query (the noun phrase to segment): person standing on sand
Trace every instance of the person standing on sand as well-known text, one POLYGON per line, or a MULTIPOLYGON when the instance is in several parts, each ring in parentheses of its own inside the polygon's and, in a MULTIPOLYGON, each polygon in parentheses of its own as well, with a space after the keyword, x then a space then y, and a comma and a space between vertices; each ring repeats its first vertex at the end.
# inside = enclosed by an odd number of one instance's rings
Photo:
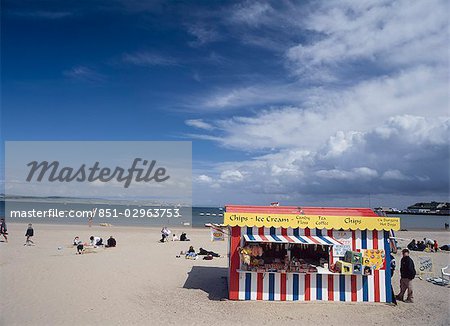
POLYGON ((439 246, 437 240, 434 240, 434 242, 433 247, 435 252, 438 252, 439 246))
POLYGON ((409 255, 409 249, 403 249, 402 252, 403 257, 401 260, 401 264, 400 271, 401 275, 400 284, 400 293, 396 297, 397 300, 403 301, 404 295, 407 290, 407 299, 405 302, 409 303, 413 303, 413 292, 412 281, 415 277, 416 273, 415 267, 413 261, 409 255))
POLYGON ((7 236, 8 232, 7 234, 7 229, 6 225, 5 220, 4 218, 1 218, 0 223, 0 236, 1 234, 4 238, 6 243, 8 242, 7 236))
POLYGON ((33 244, 34 246, 34 242, 30 239, 34 236, 34 230, 31 223, 29 223, 25 234, 26 238, 26 242, 25 242, 24 246, 31 246, 33 244))
POLYGON ((93 221, 92 217, 89 217, 88 222, 88 226, 91 227, 92 227, 92 223, 93 221))

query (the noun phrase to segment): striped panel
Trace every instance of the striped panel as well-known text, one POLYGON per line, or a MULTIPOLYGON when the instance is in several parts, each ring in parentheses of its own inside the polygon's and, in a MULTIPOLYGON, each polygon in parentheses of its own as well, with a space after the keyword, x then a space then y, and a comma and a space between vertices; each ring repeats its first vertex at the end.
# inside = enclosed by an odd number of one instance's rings
POLYGON ((352 275, 345 275, 345 301, 348 302, 352 301, 352 296, 351 283, 351 279, 352 275))
POLYGON ((333 301, 340 301, 340 275, 335 275, 333 281, 334 296, 333 301))
POLYGON ((299 278, 298 296, 298 300, 303 301, 305 301, 305 274, 298 274, 299 278))
POLYGON ((356 250, 358 250, 362 248, 361 239, 361 230, 357 229, 356 231, 355 229, 355 238, 356 246, 356 250))
POLYGON ((264 279, 263 281, 264 275, 264 273, 257 273, 257 300, 263 300, 263 285, 264 279))
POLYGON ((252 228, 248 228, 247 233, 242 236, 248 242, 264 242, 287 243, 310 244, 332 245, 341 244, 336 240, 327 236, 306 236, 294 235, 290 236, 286 235, 278 235, 274 233, 270 234, 261 235, 257 234, 254 234, 252 228))
POLYGON ((293 298, 293 283, 294 275, 292 274, 287 274, 286 277, 286 300, 289 301, 295 300, 293 298))
POLYGON ((263 282, 263 299, 261 300, 269 300, 269 274, 271 273, 264 273, 263 282))
POLYGON ((238 299, 241 300, 245 300, 246 280, 246 274, 251 274, 249 273, 239 273, 239 290, 238 299))
POLYGON ((308 274, 310 275, 309 282, 310 292, 309 290, 310 300, 312 301, 316 301, 317 299, 317 274, 308 274))
POLYGON ((363 277, 356 277, 356 293, 358 303, 363 301, 363 281, 362 283, 363 277))

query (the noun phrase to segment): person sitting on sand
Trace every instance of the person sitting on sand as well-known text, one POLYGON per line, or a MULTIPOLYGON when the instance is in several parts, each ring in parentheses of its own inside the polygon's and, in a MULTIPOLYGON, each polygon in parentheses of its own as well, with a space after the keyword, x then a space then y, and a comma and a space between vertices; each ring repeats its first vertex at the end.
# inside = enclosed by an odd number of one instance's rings
POLYGON ((417 240, 413 239, 412 240, 407 246, 408 249, 414 251, 418 250, 417 249, 417 246, 416 241, 417 240))
POLYGON ((6 225, 5 220, 4 218, 1 218, 0 223, 0 235, 4 237, 6 243, 7 242, 8 242, 7 236, 8 234, 6 225))
POLYGON ((91 236, 90 239, 90 245, 94 247, 95 249, 97 246, 101 246, 103 245, 103 241, 102 238, 98 237, 91 236))
POLYGON ((116 247, 116 240, 112 237, 114 236, 110 236, 110 237, 107 241, 107 243, 105 247, 107 248, 116 247))
POLYGON ((424 251, 426 248, 426 246, 424 242, 423 241, 419 241, 418 246, 417 244, 417 249, 415 250, 420 251, 424 251))
POLYGON ((73 241, 73 245, 76 246, 77 252, 76 254, 82 254, 84 250, 84 245, 82 241, 80 240, 78 236, 76 236, 73 241))
POLYGON ((31 223, 29 223, 25 234, 26 238, 26 242, 25 242, 24 246, 31 246, 33 244, 34 246, 34 242, 30 239, 34 236, 34 230, 31 223))
POLYGON ((186 234, 187 233, 183 232, 180 237, 180 241, 190 241, 190 239, 188 239, 186 234))
POLYGON ((431 249, 433 248, 434 242, 433 240, 428 238, 424 238, 423 241, 424 239, 425 246, 431 249))
POLYGON ((186 253, 186 258, 189 259, 196 259, 197 255, 193 247, 194 246, 190 246, 188 251, 186 253))
POLYGON ((178 236, 175 235, 177 234, 173 234, 172 241, 179 241, 179 240, 178 236))

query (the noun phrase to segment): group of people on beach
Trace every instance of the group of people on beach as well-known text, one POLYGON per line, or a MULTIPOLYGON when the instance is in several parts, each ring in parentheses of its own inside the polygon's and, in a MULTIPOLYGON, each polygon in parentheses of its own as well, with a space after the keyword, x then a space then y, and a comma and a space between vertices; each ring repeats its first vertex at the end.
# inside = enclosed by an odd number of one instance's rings
MULTIPOLYGON (((26 240, 25 241, 24 246, 30 246, 34 245, 34 241, 32 239, 34 235, 34 229, 31 223, 29 223, 25 233, 26 240)), ((0 234, 5 240, 5 242, 8 242, 8 233, 6 223, 4 218, 0 218, 0 234)))
MULTIPOLYGON (((170 235, 173 232, 165 226, 161 229, 161 238, 159 241, 163 243, 169 241, 170 235)), ((179 238, 178 237, 176 234, 173 234, 172 237, 172 241, 190 241, 190 240, 185 232, 182 232, 179 238)))
POLYGON ((193 246, 190 246, 186 253, 181 252, 180 254, 175 257, 179 258, 184 254, 186 259, 192 259, 196 260, 199 256, 204 256, 202 260, 212 260, 214 256, 215 257, 217 258, 221 256, 217 253, 200 248, 198 252, 196 252, 193 246))
POLYGON ((407 246, 407 248, 412 251, 432 251, 436 252, 439 250, 439 246, 437 240, 427 239, 429 238, 424 238, 423 241, 416 241, 414 238, 407 246))
POLYGON ((86 246, 91 246, 89 247, 96 248, 102 246, 106 247, 104 248, 109 248, 116 247, 117 243, 116 239, 112 236, 107 240, 106 245, 103 243, 103 239, 101 237, 93 236, 91 235, 89 239, 89 243, 84 243, 80 240, 79 236, 76 236, 73 241, 73 246, 75 246, 77 250, 77 254, 81 254, 83 253, 86 246))

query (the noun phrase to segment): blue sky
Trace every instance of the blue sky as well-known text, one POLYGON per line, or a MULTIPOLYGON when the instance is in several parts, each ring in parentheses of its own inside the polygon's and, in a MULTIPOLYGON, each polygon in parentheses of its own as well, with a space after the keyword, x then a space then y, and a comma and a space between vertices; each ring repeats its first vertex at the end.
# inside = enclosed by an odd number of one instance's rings
POLYGON ((365 206, 369 204, 403 207, 412 202, 431 199, 448 200, 449 179, 448 16, 447 1, 334 1, 320 2, 298 1, 125 1, 16 1, 2 1, 2 137, 6 140, 193 140, 194 204, 214 205, 229 203, 262 204, 277 200, 284 204, 365 206))

